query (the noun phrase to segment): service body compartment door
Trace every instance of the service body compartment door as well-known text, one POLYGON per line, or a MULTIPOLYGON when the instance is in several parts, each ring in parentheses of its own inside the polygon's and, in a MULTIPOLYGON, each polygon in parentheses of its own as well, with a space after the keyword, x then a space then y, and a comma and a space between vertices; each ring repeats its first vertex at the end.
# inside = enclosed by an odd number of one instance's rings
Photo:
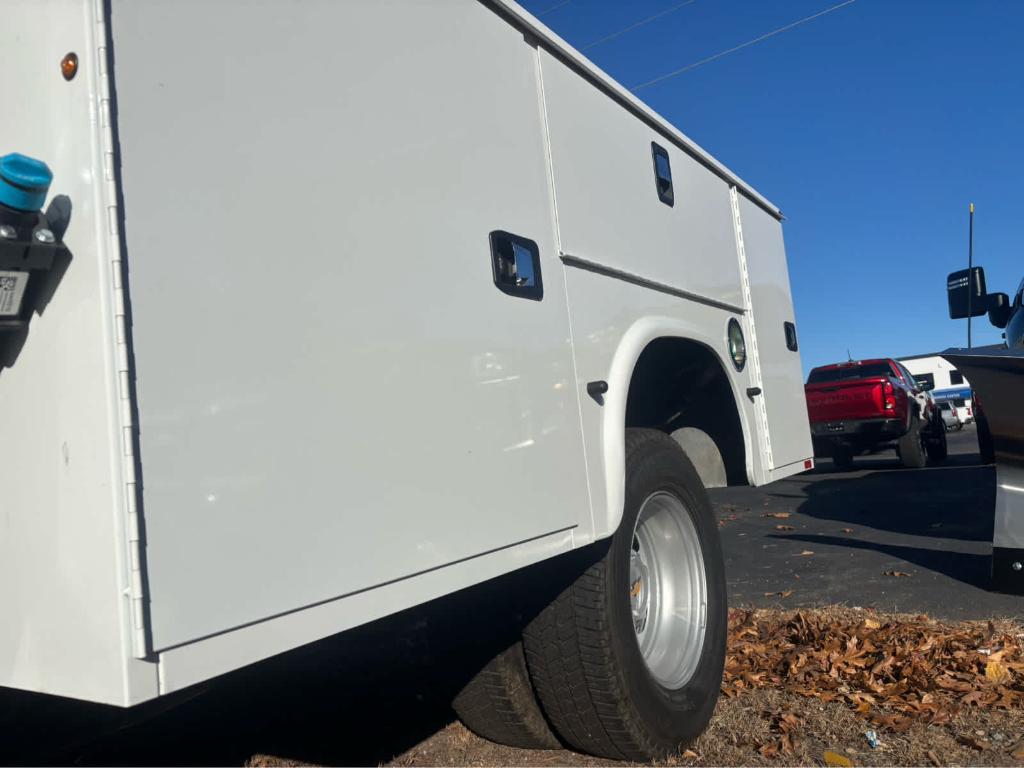
POLYGON ((728 184, 546 51, 540 52, 547 113, 561 248, 566 255, 658 283, 732 307, 742 307, 741 281, 735 246, 728 184), (655 175, 655 159, 652 144, 656 144, 672 180, 671 205, 661 199, 655 175))
POLYGON ((157 650, 433 570, 590 521, 562 268, 558 259, 545 158, 535 48, 490 9, 476 2, 140 3, 114 0, 112 13, 133 312, 153 643, 157 650), (512 295, 496 288, 488 234, 505 230, 538 244, 544 297, 512 295))
POLYGON ((795 347, 795 319, 791 295, 781 222, 743 196, 738 194, 738 204, 749 284, 761 386, 768 433, 766 443, 771 459, 772 479, 779 479, 774 472, 813 456, 800 357, 795 347), (794 325, 792 335, 787 340, 786 323, 794 325))

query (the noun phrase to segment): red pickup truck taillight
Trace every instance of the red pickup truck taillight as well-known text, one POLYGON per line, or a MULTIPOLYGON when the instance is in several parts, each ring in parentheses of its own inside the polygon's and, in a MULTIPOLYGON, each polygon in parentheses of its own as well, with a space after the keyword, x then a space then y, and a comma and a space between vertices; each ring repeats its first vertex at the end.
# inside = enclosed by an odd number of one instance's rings
POLYGON ((886 381, 883 386, 883 402, 885 411, 890 411, 895 409, 895 394, 893 385, 890 381, 886 381))

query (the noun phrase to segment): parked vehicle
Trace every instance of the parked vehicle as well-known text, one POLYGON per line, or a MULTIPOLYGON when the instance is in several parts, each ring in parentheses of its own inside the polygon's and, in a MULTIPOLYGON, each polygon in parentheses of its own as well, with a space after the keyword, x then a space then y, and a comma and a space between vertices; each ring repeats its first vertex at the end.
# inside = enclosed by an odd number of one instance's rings
POLYGON ((815 455, 831 457, 838 467, 849 467, 856 455, 895 442, 898 455, 905 467, 922 468, 929 461, 941 463, 947 456, 946 429, 940 412, 929 393, 929 385, 920 383, 897 361, 888 358, 839 363, 815 368, 810 372, 805 389, 815 455))
POLYGON ((961 430, 966 422, 966 417, 964 414, 964 409, 958 409, 954 403, 950 402, 942 402, 937 404, 942 416, 943 421, 946 425, 947 431, 951 429, 957 431, 961 430))
POLYGON ((976 394, 974 401, 979 445, 982 462, 995 462, 995 499, 991 566, 992 588, 1024 595, 1024 415, 1020 395, 1024 388, 1024 279, 1020 284, 1012 302, 1005 293, 987 293, 983 268, 977 267, 950 274, 947 279, 947 292, 950 318, 959 319, 987 314, 994 327, 1005 329, 1005 344, 964 349, 949 349, 942 353, 945 358, 969 375, 976 394))
MULTIPOLYGON (((0 547, 0 685, 125 706, 153 699, 275 654, 512 572, 553 573, 528 595, 507 594, 508 623, 527 616, 453 704, 470 728, 497 741, 537 746, 565 743, 593 754, 642 761, 668 755, 703 729, 715 706, 724 662, 727 614, 723 561, 707 485, 769 483, 813 466, 779 210, 511 1, 460 0, 441 3, 287 2, 191 4, 95 0, 57 4, 7 0, 0 29, 4 106, 0 146, 27 154, 4 165, 3 303, 20 325, 0 339, 0 466, 4 466, 0 547), (532 612, 522 605, 555 586, 556 595, 532 612)), ((465 621, 465 632, 490 632, 484 622, 465 621)))

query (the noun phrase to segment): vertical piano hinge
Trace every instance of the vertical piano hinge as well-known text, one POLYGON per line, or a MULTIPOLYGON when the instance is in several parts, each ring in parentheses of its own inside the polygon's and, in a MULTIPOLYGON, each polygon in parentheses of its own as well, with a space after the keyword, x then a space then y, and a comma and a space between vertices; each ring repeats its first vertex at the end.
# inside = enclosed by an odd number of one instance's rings
POLYGON ((137 466, 134 415, 132 404, 133 384, 129 362, 128 325, 124 279, 124 271, 116 181, 117 175, 113 120, 111 106, 111 74, 109 70, 107 25, 103 0, 94 0, 96 26, 94 31, 97 50, 98 118, 96 126, 98 132, 102 177, 99 181, 106 235, 106 251, 109 257, 112 293, 117 390, 124 485, 125 521, 128 572, 125 590, 130 602, 133 657, 144 658, 148 655, 145 621, 145 598, 142 565, 142 542, 139 512, 139 491, 136 478, 137 466))
POLYGON ((773 467, 773 460, 766 406, 766 395, 763 384, 757 340, 756 327, 743 234, 739 203, 739 194, 736 186, 730 186, 730 198, 733 216, 736 244, 742 284, 743 301, 745 312, 747 342, 752 384, 761 389, 761 394, 755 398, 754 407, 757 415, 759 439, 763 453, 767 461, 765 469, 766 473, 773 467))

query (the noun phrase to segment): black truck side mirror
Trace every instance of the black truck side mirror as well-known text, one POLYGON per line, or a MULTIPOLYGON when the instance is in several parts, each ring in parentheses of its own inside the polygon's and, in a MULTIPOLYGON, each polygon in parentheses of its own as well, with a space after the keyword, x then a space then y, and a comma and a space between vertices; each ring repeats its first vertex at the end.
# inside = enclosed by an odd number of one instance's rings
POLYGON ((987 295, 984 269, 980 267, 974 267, 969 270, 960 270, 949 274, 947 280, 947 289, 949 312, 950 319, 959 319, 984 315, 988 310, 987 295))
POLYGON ((1004 293, 995 293, 987 295, 987 310, 990 323, 997 328, 1006 329, 1011 313, 1011 306, 1009 296, 1004 293))

